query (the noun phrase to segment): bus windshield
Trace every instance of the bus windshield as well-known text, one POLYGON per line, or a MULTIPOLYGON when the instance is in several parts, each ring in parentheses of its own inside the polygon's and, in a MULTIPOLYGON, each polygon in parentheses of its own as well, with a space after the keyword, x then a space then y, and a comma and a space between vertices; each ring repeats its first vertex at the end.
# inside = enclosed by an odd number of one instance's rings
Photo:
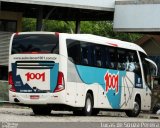
POLYGON ((12 49, 11 53, 13 54, 26 53, 34 53, 32 52, 39 53, 53 53, 58 54, 59 49, 58 46, 59 38, 57 36, 50 34, 24 34, 20 35, 15 35, 13 41, 12 45, 12 49))
POLYGON ((145 81, 147 86, 151 89, 152 81, 152 77, 157 75, 157 65, 151 60, 147 58, 146 58, 142 61, 144 70, 144 75, 145 81))

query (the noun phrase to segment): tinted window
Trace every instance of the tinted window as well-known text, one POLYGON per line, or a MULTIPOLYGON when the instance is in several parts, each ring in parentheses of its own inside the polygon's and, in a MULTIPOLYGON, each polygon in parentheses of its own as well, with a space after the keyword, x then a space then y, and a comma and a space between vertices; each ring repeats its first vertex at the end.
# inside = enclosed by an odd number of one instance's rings
POLYGON ((143 53, 140 53, 140 55, 142 62, 144 75, 145 81, 148 86, 151 87, 151 71, 150 68, 151 70, 149 62, 144 59, 148 57, 143 53))
POLYGON ((118 59, 117 69, 122 70, 126 70, 126 61, 127 63, 126 56, 126 50, 122 49, 118 49, 117 52, 117 61, 118 59))
POLYGON ((113 47, 96 44, 95 44, 88 42, 80 41, 69 39, 67 39, 67 42, 68 56, 71 61, 72 59, 74 63, 77 64, 90 66, 104 68, 119 70, 124 70, 133 72, 140 76, 141 76, 141 72, 138 58, 137 53, 136 51, 113 47))
POLYGON ((82 43, 84 44, 81 44, 81 55, 82 53, 81 60, 82 60, 81 64, 84 65, 89 65, 89 61, 90 57, 89 52, 89 45, 85 44, 87 43, 82 43))
POLYGON ((127 63, 126 68, 127 71, 133 71, 138 69, 136 68, 140 68, 139 65, 138 57, 136 52, 134 51, 128 51, 126 54, 126 65, 127 63))
POLYGON ((95 58, 94 65, 98 67, 102 67, 103 63, 102 56, 102 49, 101 45, 95 45, 94 50, 94 54, 95 58))
POLYGON ((80 64, 81 63, 80 59, 81 60, 80 42, 75 40, 72 40, 68 39, 67 42, 67 46, 68 56, 69 60, 76 64, 80 64))
POLYGON ((92 44, 88 42, 81 41, 69 39, 67 39, 66 42, 67 42, 67 46, 68 56, 70 60, 76 64, 89 66, 93 66, 93 44, 92 44))
POLYGON ((103 60, 104 68, 109 68, 110 66, 109 55, 108 57, 109 54, 108 49, 109 48, 105 46, 103 50, 103 60))
POLYGON ((54 53, 58 54, 59 52, 58 45, 59 39, 55 35, 43 34, 25 34, 23 35, 15 35, 14 40, 13 38, 12 49, 12 54, 21 53, 40 52, 47 53, 54 53))
POLYGON ((117 59, 118 63, 117 65, 117 69, 122 70, 124 70, 134 72, 139 75, 141 76, 140 64, 139 63, 137 52, 132 50, 129 50, 121 48, 117 48, 117 59))
POLYGON ((109 64, 109 68, 112 69, 116 69, 117 67, 117 59, 116 48, 108 47, 108 52, 109 64))

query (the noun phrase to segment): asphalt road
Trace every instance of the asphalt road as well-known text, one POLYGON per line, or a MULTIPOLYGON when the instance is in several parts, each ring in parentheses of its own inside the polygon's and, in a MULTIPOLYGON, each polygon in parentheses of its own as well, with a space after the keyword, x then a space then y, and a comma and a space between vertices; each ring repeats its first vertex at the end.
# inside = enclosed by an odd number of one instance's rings
POLYGON ((92 128, 118 127, 122 127, 126 128, 130 127, 131 128, 136 126, 139 127, 143 127, 152 126, 152 128, 160 128, 160 115, 158 115, 140 114, 140 116, 135 118, 130 118, 125 115, 125 113, 113 112, 100 112, 100 114, 96 116, 89 117, 81 116, 75 116, 70 112, 65 111, 65 112, 56 111, 52 111, 51 115, 47 116, 38 116, 34 115, 31 109, 27 108, 19 108, 13 107, 15 108, 9 107, 0 107, 0 123, 1 121, 0 127, 5 128, 55 128, 92 128), (119 123, 117 125, 116 121, 117 122, 119 123))

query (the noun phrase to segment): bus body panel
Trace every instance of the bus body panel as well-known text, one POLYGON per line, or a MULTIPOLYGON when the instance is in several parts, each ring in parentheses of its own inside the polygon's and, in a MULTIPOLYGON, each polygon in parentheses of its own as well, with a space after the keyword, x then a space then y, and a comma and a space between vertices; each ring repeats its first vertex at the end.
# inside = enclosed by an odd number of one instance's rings
MULTIPOLYGON (((20 88, 19 91, 15 92, 9 91, 9 98, 11 103, 15 103, 15 97, 19 100, 21 104, 28 105, 64 104, 74 107, 83 108, 85 105, 86 95, 88 91, 93 92, 94 108, 105 109, 118 109, 129 110, 133 109, 135 97, 140 94, 142 106, 141 107, 142 110, 149 110, 150 98, 150 91, 145 84, 143 75, 142 64, 141 59, 137 51, 137 50, 142 52, 146 54, 143 49, 132 43, 126 45, 125 42, 87 34, 69 34, 59 33, 59 54, 11 54, 11 50, 10 52, 9 67, 9 72, 14 72, 15 77, 20 76, 21 80, 21 85, 18 85, 19 80, 16 86, 20 88), (140 62, 140 66, 142 74, 142 77, 138 76, 133 71, 118 70, 106 68, 102 68, 76 64, 74 62, 68 55, 66 39, 73 39, 82 41, 91 42, 94 44, 98 44, 105 45, 111 47, 116 47, 126 49, 130 49, 134 50, 138 54, 138 58, 140 62), (58 76, 58 72, 62 72, 64 76, 64 83, 65 87, 63 91, 58 92, 54 92, 57 84, 58 76), (31 90, 28 89, 28 92, 23 91, 22 86, 26 86, 26 82, 30 86, 31 90), (35 90, 38 89, 45 92, 39 92, 35 90), (38 62, 41 61, 46 62, 46 65, 43 63, 38 62), (43 73, 47 76, 43 79, 43 73), (33 67, 33 69, 26 67, 28 66, 33 67), (136 87, 136 85, 139 85, 143 87, 136 87), (37 80, 33 78, 34 76, 37 80), (46 82, 42 81, 46 80, 46 82)), ((10 43, 10 49, 12 48, 12 42, 15 35, 12 35, 10 43)), ((35 32, 34 34, 43 34, 46 32, 35 32)), ((21 33, 24 34, 32 34, 30 33, 21 33)), ((15 84, 17 79, 14 79, 15 84)), ((46 33, 49 34, 54 34, 52 33, 46 33)))
POLYGON ((39 93, 35 93, 37 94, 33 93, 26 94, 24 93, 18 93, 10 91, 9 92, 9 97, 10 103, 13 103, 25 105, 27 106, 32 105, 41 105, 56 104, 67 104, 65 100, 65 91, 60 92, 56 93, 43 93, 45 94, 39 93), (19 102, 15 102, 15 99, 18 99, 19 102), (32 99, 30 98, 33 97, 32 99), (38 99, 37 97, 38 95, 38 99))
POLYGON ((25 54, 21 55, 21 57, 17 54, 9 58, 13 61, 10 64, 11 69, 10 70, 12 73, 14 84, 15 84, 16 92, 26 93, 28 92, 33 93, 31 92, 46 91, 53 92, 56 86, 57 82, 57 78, 59 67, 59 57, 56 55, 34 55, 25 54), (31 62, 31 58, 35 60, 31 62), (52 79, 53 76, 56 79, 52 79))
POLYGON ((29 55, 31 54, 20 55, 16 54, 9 58, 11 60, 9 73, 11 70, 13 75, 13 65, 15 65, 18 63, 23 65, 20 65, 20 67, 15 67, 15 76, 19 78, 18 80, 17 78, 13 81, 15 81, 16 92, 9 91, 9 98, 11 103, 16 103, 15 100, 16 97, 20 102, 17 103, 24 104, 55 104, 65 104, 65 90, 60 92, 53 93, 55 89, 57 83, 57 79, 58 71, 60 71, 59 66, 59 62, 61 57, 58 56, 60 55, 39 55, 35 54, 29 55), (45 72, 45 81, 44 81, 41 79, 32 78, 33 76, 27 81, 28 75, 25 74, 29 73, 27 72, 32 73, 31 75, 39 73, 40 74, 45 72), (41 61, 46 62, 45 64, 40 63, 40 64, 41 65, 37 68, 34 68, 37 66, 33 65, 35 66, 31 69, 26 69, 32 64, 33 64, 39 65, 37 62, 41 62, 41 61), (31 62, 33 63, 26 63, 30 60, 31 56, 32 58, 36 58, 37 59, 31 62), (38 96, 39 97, 37 100, 33 98, 34 99, 30 99, 33 97, 30 96, 38 96), (55 63, 53 65, 49 65, 52 63, 47 63, 47 62, 53 62, 55 63), (44 82, 48 79, 46 78, 50 79, 46 82, 44 82), (28 88, 25 87, 29 86, 28 87, 28 88), (28 58, 30 59, 25 59, 28 58), (17 86, 16 84, 17 82, 17 86))

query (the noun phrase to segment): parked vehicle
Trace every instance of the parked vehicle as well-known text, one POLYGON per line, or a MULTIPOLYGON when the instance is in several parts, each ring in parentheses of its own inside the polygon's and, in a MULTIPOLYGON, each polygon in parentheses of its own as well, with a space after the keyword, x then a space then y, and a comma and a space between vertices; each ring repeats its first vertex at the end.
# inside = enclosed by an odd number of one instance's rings
POLYGON ((155 63, 149 59, 146 53, 142 48, 135 44, 118 40, 87 34, 70 34, 46 32, 26 32, 24 33, 17 33, 12 35, 10 43, 9 64, 9 84, 11 87, 9 91, 9 98, 10 102, 31 107, 35 114, 49 114, 53 110, 72 110, 75 114, 79 114, 87 116, 96 115, 101 110, 112 110, 125 111, 129 117, 137 117, 141 110, 150 110, 151 106, 151 77, 152 77, 150 65, 157 71, 157 67, 155 63))

